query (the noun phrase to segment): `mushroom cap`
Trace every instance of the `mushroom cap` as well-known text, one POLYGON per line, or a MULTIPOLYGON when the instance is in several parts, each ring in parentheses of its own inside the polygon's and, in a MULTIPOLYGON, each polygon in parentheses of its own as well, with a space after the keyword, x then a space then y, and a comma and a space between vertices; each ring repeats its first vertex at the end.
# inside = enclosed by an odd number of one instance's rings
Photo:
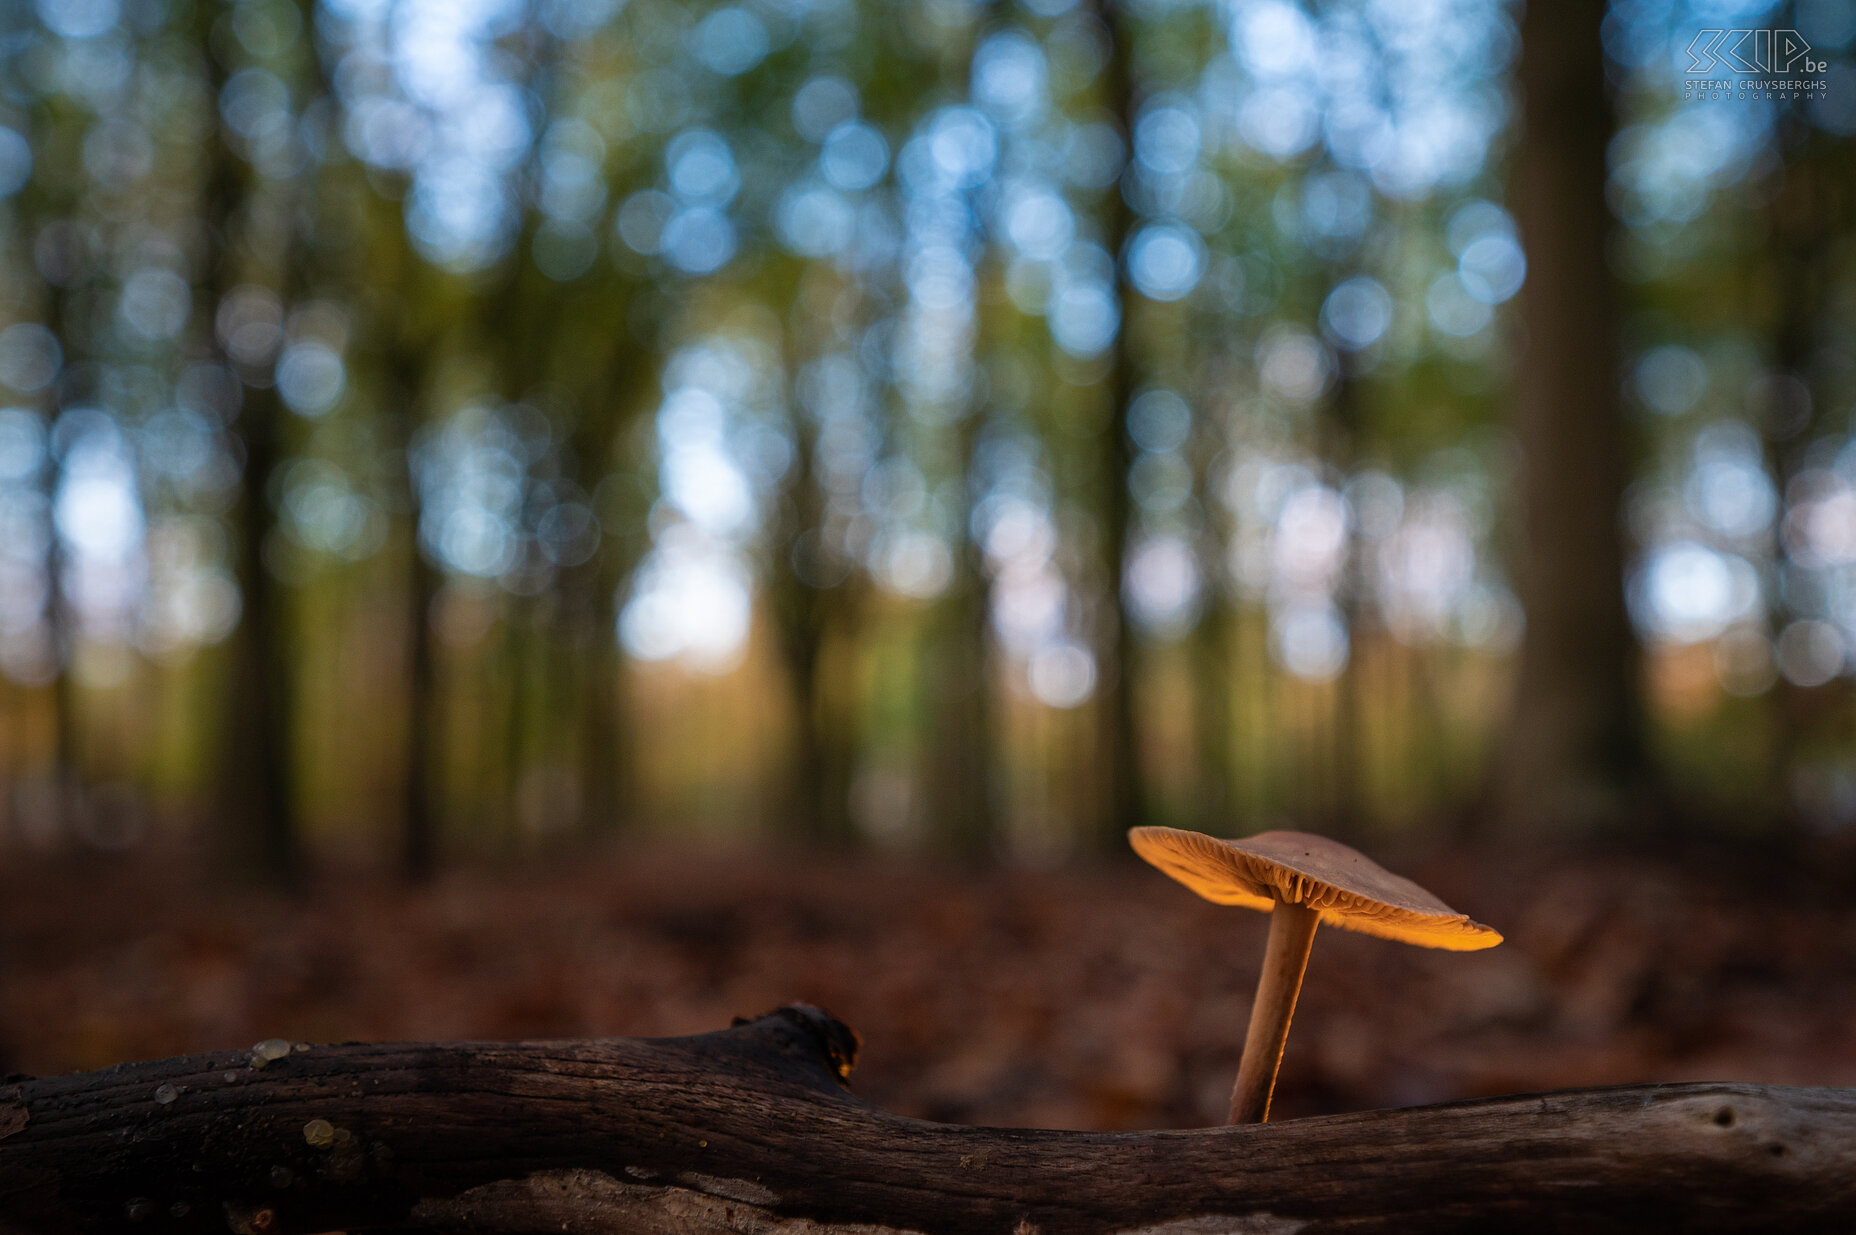
POLYGON ((1486 949, 1502 942, 1502 934, 1457 912, 1412 881, 1389 872, 1350 847, 1324 837, 1296 831, 1270 831, 1239 840, 1222 839, 1195 832, 1163 827, 1137 827, 1129 831, 1130 844, 1142 858, 1201 896, 1216 903, 1269 911, 1279 901, 1319 909, 1321 923, 1423 947, 1462 951, 1486 949))

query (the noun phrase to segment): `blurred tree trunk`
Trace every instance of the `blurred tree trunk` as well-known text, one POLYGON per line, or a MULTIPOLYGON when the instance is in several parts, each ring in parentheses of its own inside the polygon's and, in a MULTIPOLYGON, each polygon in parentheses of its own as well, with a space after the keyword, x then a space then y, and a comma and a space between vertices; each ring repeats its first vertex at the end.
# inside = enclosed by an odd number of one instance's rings
MULTIPOLYGON (((991 412, 984 371, 987 346, 998 324, 989 300, 990 259, 983 254, 974 263, 974 322, 969 392, 952 425, 944 426, 932 449, 950 448, 943 462, 955 486, 950 571, 947 587, 931 607, 916 649, 923 724, 918 743, 917 771, 928 841, 937 851, 963 862, 980 862, 992 856, 998 836, 989 620, 989 583, 981 550, 972 534, 976 447, 991 412)), ((979 20, 968 27, 974 41, 959 48, 961 70, 971 94, 970 68, 975 50, 1007 21, 1003 7, 989 6, 978 11, 979 20)))
MULTIPOLYGON (((433 791, 440 743, 437 729, 436 672, 430 617, 440 582, 420 543, 420 493, 413 461, 413 448, 427 384, 424 350, 402 332, 396 339, 388 358, 389 419, 395 445, 405 461, 407 502, 406 657, 406 723, 404 738, 399 865, 402 877, 413 883, 428 881, 436 871, 440 829, 433 791)), ((401 279, 410 280, 412 255, 405 251, 401 279)))
MULTIPOLYGON (((75 800, 83 785, 78 773, 80 737, 71 667, 72 634, 71 615, 63 587, 64 553, 54 514, 62 467, 53 436, 68 379, 63 374, 42 394, 47 447, 34 481, 43 502, 45 542, 43 559, 46 587, 43 615, 51 675, 45 686, 51 733, 50 767, 43 770, 46 793, 42 803, 21 795, 16 777, 8 777, 0 786, 9 790, 11 812, 21 817, 42 804, 50 807, 50 819, 26 819, 25 826, 41 837, 47 832, 63 845, 73 837, 75 800)), ((15 198, 17 235, 29 254, 50 224, 76 212, 76 202, 54 188, 45 174, 34 174, 15 198)), ((74 353, 66 281, 71 272, 60 269, 57 277, 44 278, 43 325, 59 340, 68 367, 74 353)), ((28 749, 23 711, 17 744, 9 748, 17 759, 28 749)), ((32 119, 49 133, 57 121, 49 109, 32 119)))
MULTIPOLYGON (((46 617, 50 651, 55 663, 49 688, 52 725, 51 803, 55 813, 54 822, 59 843, 68 843, 74 836, 87 787, 82 765, 82 746, 73 663, 76 650, 76 624, 61 576, 65 573, 65 556, 55 527, 47 543, 46 566, 49 579, 46 617)), ((56 499, 57 464, 48 464, 48 498, 56 499)))
POLYGON ((223 753, 227 767, 221 778, 225 820, 235 828, 253 827, 257 862, 265 875, 283 885, 299 884, 302 874, 296 807, 293 738, 294 694, 283 597, 264 559, 264 546, 276 529, 276 517, 265 490, 278 458, 278 424, 285 412, 273 389, 248 392, 240 422, 246 455, 237 512, 239 530, 235 566, 243 600, 241 619, 231 639, 231 704, 223 753))
MULTIPOLYGON (((1201 522, 1194 541, 1202 588, 1202 610, 1187 647, 1192 669, 1189 689, 1193 711, 1194 755, 1193 802, 1185 817, 1197 827, 1212 834, 1229 835, 1236 829, 1234 675, 1237 667, 1233 649, 1235 629, 1230 563, 1231 525, 1223 499, 1217 491, 1229 436, 1223 417, 1212 409, 1223 405, 1222 394, 1237 377, 1237 365, 1226 358, 1237 349, 1228 344, 1200 370, 1196 386, 1198 408, 1187 444, 1201 522)), ((1226 338, 1229 326, 1215 319, 1199 323, 1199 333, 1226 338)))
MULTIPOLYGON (((825 586, 800 578, 792 567, 780 571, 774 584, 779 640, 791 694, 794 723, 791 739, 790 798, 784 824, 798 840, 821 849, 850 847, 857 839, 848 801, 855 736, 840 722, 838 701, 826 671, 833 610, 843 601, 839 594, 849 583, 825 586)), ((808 552, 817 536, 795 545, 795 552, 808 552)))
POLYGON ((500 732, 497 740, 505 770, 503 793, 503 828, 500 841, 510 853, 519 852, 525 840, 526 813, 525 782, 530 741, 528 718, 536 676, 533 665, 537 642, 545 638, 540 611, 542 598, 516 595, 507 596, 503 629, 503 657, 507 668, 508 692, 506 705, 499 718, 500 732))
POLYGON ((787 808, 782 823, 798 841, 821 849, 846 848, 856 840, 849 799, 854 737, 848 725, 841 724, 834 693, 823 675, 833 609, 845 604, 849 582, 835 578, 838 569, 824 543, 825 504, 817 471, 818 434, 796 391, 806 351, 795 337, 802 328, 790 313, 785 332, 786 401, 794 445, 794 462, 789 471, 782 513, 788 525, 774 543, 786 547, 785 560, 774 562, 769 587, 777 640, 787 679, 793 715, 787 808))
POLYGON ((581 673, 579 708, 579 773, 580 831, 587 836, 601 837, 627 833, 635 825, 636 797, 625 702, 625 660, 616 647, 616 615, 612 601, 620 573, 606 570, 603 555, 598 554, 568 580, 570 621, 581 673))
MULTIPOLYGON (((942 852, 963 861, 978 862, 992 857, 999 837, 996 732, 991 674, 990 589, 982 548, 973 534, 977 446, 990 416, 991 400, 983 393, 972 394, 953 430, 953 460, 958 496, 951 579, 930 620, 924 689, 929 720, 923 782, 932 842, 942 852)), ((975 392, 987 391, 985 345, 996 334, 998 310, 989 305, 987 262, 976 268, 976 321, 973 363, 975 392)))
MULTIPOLYGON (((503 719, 501 745, 506 763, 506 841, 524 844, 524 829, 533 821, 543 834, 558 830, 564 821, 544 817, 559 803, 548 783, 537 782, 532 792, 527 784, 529 750, 554 751, 557 739, 551 730, 558 718, 575 714, 568 701, 553 696, 567 675, 554 672, 554 663, 570 644, 557 620, 561 598, 552 585, 538 593, 526 586, 508 596, 503 634, 509 671, 509 704, 503 719), (531 821, 529 807, 531 791, 540 814, 531 821)), ((531 258, 539 221, 525 196, 521 223, 510 249, 478 305, 477 330, 497 394, 510 404, 524 403, 546 414, 556 392, 546 385, 555 370, 570 299, 564 290, 544 277, 531 258)), ((561 94, 563 45, 541 25, 524 25, 511 48, 526 64, 525 84, 541 102, 542 115, 556 116, 561 94)), ((524 573, 542 569, 534 559, 539 552, 528 523, 536 459, 526 459, 517 519, 524 551, 513 570, 524 573)), ((533 143, 519 182, 524 193, 542 177, 542 142, 533 143)), ((552 776, 550 768, 540 766, 537 776, 552 776)), ((562 432, 550 416, 551 435, 562 432)))
POLYGON ((1599 31, 1605 0, 1567 0, 1560 4, 1529 3, 1524 14, 1519 75, 1525 103, 1512 197, 1530 268, 1520 303, 1525 336, 1516 383, 1514 425, 1520 447, 1523 524, 1517 575, 1526 618, 1517 685, 1495 770, 1496 827, 1512 835, 1586 834, 1627 824, 1649 786, 1638 647, 1625 607, 1622 505, 1632 451, 1619 392, 1618 296, 1606 258, 1612 222, 1606 202, 1607 151, 1614 120, 1599 31))
MULTIPOLYGON (((295 791, 294 694, 284 598, 263 554, 276 528, 276 515, 267 491, 281 451, 280 431, 287 412, 274 385, 247 386, 237 431, 245 455, 233 521, 236 538, 232 562, 242 601, 241 617, 229 641, 229 695, 220 750, 222 763, 218 781, 221 818, 265 877, 286 887, 300 884, 303 873, 295 791)), ((250 194, 250 177, 218 121, 211 127, 208 143, 208 179, 202 212, 212 252, 207 321, 238 281, 234 251, 250 194)), ((302 275, 293 189, 278 189, 292 196, 283 207, 289 219, 284 252, 276 258, 280 273, 277 294, 287 310, 302 275)), ((218 56, 208 51, 209 79, 216 99, 228 75, 218 56)), ((205 10, 199 46, 211 48, 210 29, 215 10, 205 10)), ((231 359, 221 361, 236 372, 231 359)))
MULTIPOLYGON (((1137 298, 1122 261, 1134 219, 1118 183, 1103 198, 1103 245, 1117 262, 1116 287, 1121 317, 1105 382, 1113 412, 1101 438, 1101 566, 1104 590, 1097 643, 1099 666, 1096 709, 1095 773, 1099 786, 1100 815, 1092 824, 1089 848, 1111 856, 1127 855, 1126 830, 1143 822, 1144 796, 1135 717, 1134 678, 1135 642, 1123 596, 1133 513, 1128 477, 1135 453, 1126 422, 1137 379, 1130 334, 1137 298)), ((1091 7, 1111 37, 1111 51, 1104 76, 1105 102, 1117 121, 1125 144, 1131 140, 1136 102, 1132 71, 1133 21, 1125 0, 1092 0, 1091 7)))
POLYGON ((441 840, 440 760, 443 748, 438 701, 437 668, 431 621, 441 577, 424 552, 420 536, 422 500, 414 453, 437 350, 437 330, 424 318, 434 291, 406 233, 400 202, 384 196, 368 196, 368 233, 386 238, 370 272, 384 294, 384 317, 371 321, 368 334, 382 347, 377 357, 383 380, 383 415, 388 448, 398 455, 406 565, 403 619, 405 713, 396 860, 400 876, 409 883, 427 882, 436 871, 441 840))
MULTIPOLYGON (((593 836, 625 832, 636 822, 637 798, 626 697, 627 662, 616 641, 617 592, 640 556, 639 546, 603 529, 600 546, 590 559, 567 571, 564 581, 581 674, 580 795, 584 831, 593 836)), ((574 466, 580 485, 599 520, 598 487, 614 464, 614 453, 625 427, 633 421, 655 370, 649 349, 628 338, 623 324, 596 384, 582 397, 574 438, 574 466)), ((634 522, 642 527, 646 515, 641 511, 634 522)))
MULTIPOLYGON (((60 844, 68 843, 73 837, 86 788, 81 762, 81 731, 78 717, 73 662, 76 649, 75 621, 64 581, 66 558, 55 516, 62 461, 55 450, 49 449, 41 471, 48 523, 45 560, 47 586, 45 619, 53 666, 49 685, 53 742, 50 793, 55 834, 60 844)), ((65 288, 53 286, 48 297, 46 324, 68 349, 71 340, 65 288)), ((55 403, 47 414, 48 442, 59 412, 55 403)))
POLYGON ((1231 603, 1221 584, 1224 567, 1221 542, 1209 526, 1201 534, 1200 568, 1205 582, 1205 605, 1188 647, 1194 672, 1191 686, 1196 750, 1195 802, 1190 816, 1196 818, 1196 827, 1214 834, 1229 835, 1234 825, 1232 733, 1234 727, 1232 702, 1231 603))
MULTIPOLYGON (((1836 267, 1830 252, 1834 239, 1848 234, 1848 155, 1811 124, 1798 101, 1779 111, 1776 143, 1783 162, 1783 185, 1768 206, 1768 260, 1762 265, 1776 313, 1771 343, 1773 363, 1759 425, 1769 471, 1780 499, 1772 529, 1774 561, 1784 563, 1785 494, 1805 466, 1826 397, 1818 353, 1820 324, 1827 318, 1836 267)), ((1792 777, 1795 756, 1813 724, 1814 688, 1800 687, 1780 674, 1766 697, 1769 730, 1768 777, 1765 798, 1776 824, 1795 829, 1801 822, 1792 777)), ((1766 610, 1775 636, 1796 616, 1774 585, 1766 610)))
MULTIPOLYGON (((1367 808, 1362 785, 1364 770, 1362 662, 1366 577, 1363 560, 1364 542, 1356 516, 1348 518, 1343 535, 1342 557, 1334 597, 1346 635, 1346 658, 1334 682, 1330 751, 1332 780, 1323 797, 1326 830, 1338 837, 1358 837, 1367 808)), ((1362 429, 1361 383, 1355 354, 1334 348, 1336 368, 1333 391, 1326 410, 1331 440, 1323 455, 1339 472, 1343 487, 1357 465, 1362 429)), ((1354 266, 1337 266, 1329 270, 1329 289, 1356 271, 1354 266)))
MULTIPOLYGON (((930 718, 924 786, 933 842, 939 850, 964 861, 982 861, 992 856, 998 836, 993 712, 989 646, 989 591, 981 549, 971 534, 961 534, 953 545, 953 576, 931 619, 925 690, 930 718)), ((963 531, 972 525, 974 445, 986 412, 973 406, 958 425, 957 450, 961 494, 960 525, 963 531)))
POLYGON ((438 763, 441 747, 438 729, 437 681, 431 624, 432 610, 439 586, 438 573, 426 557, 419 540, 416 512, 410 528, 406 611, 407 701, 403 780, 401 873, 410 883, 428 881, 436 871, 440 838, 439 815, 433 787, 439 778, 438 763))
MULTIPOLYGON (((490 366, 491 391, 507 404, 525 403, 532 397, 547 366, 541 355, 547 341, 553 339, 558 298, 541 296, 533 285, 538 276, 528 259, 536 224, 527 214, 517 236, 485 294, 478 299, 475 327, 483 354, 490 366)), ((551 684, 544 659, 540 675, 533 671, 537 640, 551 643, 541 611, 544 598, 523 591, 505 594, 500 657, 507 669, 508 695, 491 748, 500 752, 504 773, 500 843, 514 853, 523 845, 525 823, 524 781, 530 737, 528 721, 531 691, 538 688, 545 694, 551 684)), ((517 520, 519 534, 529 507, 532 459, 522 458, 517 520)), ((512 570, 525 571, 536 546, 526 540, 512 570)), ((528 174, 538 173, 539 158, 531 155, 528 174)))

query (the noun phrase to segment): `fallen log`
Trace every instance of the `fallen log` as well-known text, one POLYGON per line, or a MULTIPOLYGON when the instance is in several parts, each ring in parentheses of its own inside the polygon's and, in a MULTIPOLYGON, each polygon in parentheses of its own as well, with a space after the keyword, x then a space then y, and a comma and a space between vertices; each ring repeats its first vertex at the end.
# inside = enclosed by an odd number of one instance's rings
POLYGON ((855 1099, 844 1086, 857 1050, 852 1031, 815 1008, 789 1007, 723 1031, 685 1038, 476 1044, 358 1044, 263 1048, 131 1064, 74 1076, 0 1081, 0 1231, 15 1235, 115 1232, 265 1235, 336 1230, 469 1233, 806 1232, 1160 1233, 1508 1230, 1819 1230, 1856 1228, 1856 1091, 1735 1084, 1674 1084, 1560 1092, 1206 1130, 1100 1133, 955 1127, 899 1116, 855 1099))

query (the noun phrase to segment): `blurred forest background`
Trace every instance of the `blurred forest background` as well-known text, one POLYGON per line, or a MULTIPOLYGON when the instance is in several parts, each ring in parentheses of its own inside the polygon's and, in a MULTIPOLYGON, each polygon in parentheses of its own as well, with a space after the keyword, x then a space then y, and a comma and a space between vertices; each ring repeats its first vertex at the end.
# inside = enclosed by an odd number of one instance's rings
POLYGON ((123 848, 168 835, 210 837, 289 880, 314 848, 364 847, 423 875, 441 854, 520 851, 618 834, 740 834, 1045 861, 1111 848, 1142 818, 1235 833, 1287 816, 1351 833, 1475 824, 1533 835, 1617 831, 1663 818, 1829 831, 1856 822, 1856 352, 1854 12, 1834 2, 1394 3, 757 0, 727 5, 501 0, 34 0, 0 17, 0 835, 10 849, 123 848), (1700 75, 1696 41, 1706 27, 1758 27, 1805 89, 1747 94, 1726 50, 1700 75))
POLYGON ((343 861, 422 880, 447 865, 675 842, 939 856, 1037 871, 1117 852, 1142 820, 1236 835, 1285 822, 1422 853, 1463 838, 1832 837, 1856 824, 1856 8, 1830 0, 1115 0, 236 0, 20 0, 0 7, 0 858, 193 848, 287 886, 343 861))

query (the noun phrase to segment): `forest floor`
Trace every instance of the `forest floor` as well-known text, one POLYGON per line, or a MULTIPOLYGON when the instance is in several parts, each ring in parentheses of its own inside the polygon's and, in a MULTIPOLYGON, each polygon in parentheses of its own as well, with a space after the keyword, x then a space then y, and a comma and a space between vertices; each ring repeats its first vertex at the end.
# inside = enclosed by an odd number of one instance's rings
MULTIPOLYGON (((893 857, 815 862, 759 853, 646 849, 593 858, 458 869, 415 891, 365 871, 324 873, 302 899, 225 886, 174 855, 75 862, 0 860, 0 1072, 59 1073, 135 1059, 246 1046, 265 1037, 325 1041, 672 1035, 707 1031, 795 999, 823 1005, 863 1035, 854 1092, 900 1112, 963 1123, 1080 1128, 1194 1126, 1222 1121, 1265 937, 1264 915, 1209 905, 1148 868, 962 873, 893 857)), ((1505 946, 1472 954, 1433 952, 1337 931, 1320 932, 1284 1061, 1276 1118, 1561 1087, 1689 1079, 1856 1086, 1856 898, 1824 881, 1730 857, 1671 859, 1588 854, 1499 860, 1452 854, 1400 867, 1458 909, 1505 932, 1505 946)))

